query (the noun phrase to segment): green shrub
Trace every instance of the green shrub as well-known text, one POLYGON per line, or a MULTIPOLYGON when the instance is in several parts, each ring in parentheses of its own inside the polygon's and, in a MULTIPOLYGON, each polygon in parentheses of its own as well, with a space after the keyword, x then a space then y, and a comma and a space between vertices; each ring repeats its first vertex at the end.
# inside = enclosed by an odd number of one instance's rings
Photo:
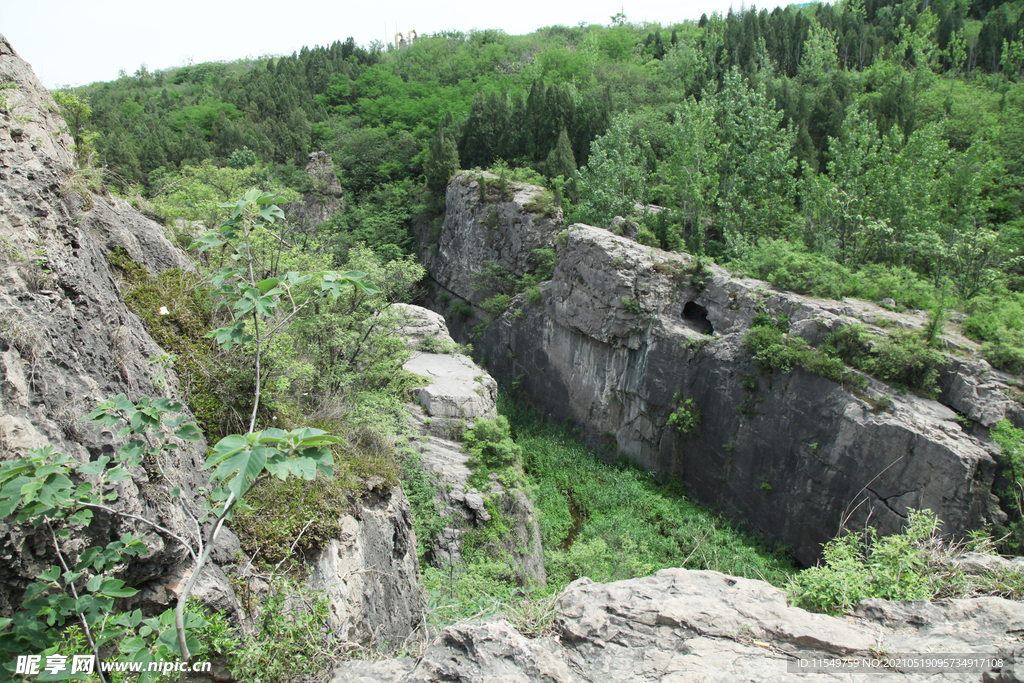
POLYGON ((878 264, 865 264, 853 270, 822 254, 808 252, 786 240, 765 239, 744 249, 738 257, 727 264, 729 268, 766 281, 777 287, 804 294, 836 299, 855 297, 876 301, 890 297, 902 306, 919 309, 933 309, 940 301, 934 285, 908 268, 878 264))
POLYGON ((511 296, 507 294, 497 294, 479 303, 481 308, 494 318, 500 317, 508 308, 511 300, 511 296))
POLYGON ((962 551, 991 551, 991 539, 981 538, 967 544, 948 544, 937 535, 942 522, 929 510, 908 512, 908 524, 902 533, 880 538, 873 527, 862 533, 847 532, 827 543, 823 549, 824 563, 798 573, 787 587, 793 605, 809 610, 835 614, 851 611, 862 600, 872 598, 892 600, 918 600, 945 597, 972 597, 978 594, 1019 595, 1022 585, 1020 578, 1013 579, 998 571, 983 571, 970 576, 957 566, 955 561, 962 551))
POLYGON ((462 300, 455 300, 452 304, 450 310, 450 314, 454 317, 463 322, 469 319, 473 313, 473 308, 469 303, 462 300))
POLYGON ((1013 427, 1009 420, 1004 419, 991 429, 990 436, 1001 447, 1000 464, 1004 468, 1011 483, 1007 489, 997 492, 1005 508, 1011 516, 1005 531, 1007 535, 1001 542, 1002 549, 1006 552, 1018 554, 1024 549, 1024 430, 1013 427))
POLYGON ((985 358, 994 366, 1008 372, 1019 373, 1024 372, 1024 293, 1015 292, 998 295, 977 297, 972 303, 969 317, 964 325, 964 332, 974 340, 985 342, 983 347, 985 358))
POLYGON ((535 270, 533 274, 534 278, 539 282, 550 280, 552 278, 557 261, 557 255, 553 249, 540 248, 532 250, 529 259, 535 270))
POLYGON ((888 337, 868 333, 862 325, 845 326, 828 337, 822 346, 822 350, 840 357, 849 365, 878 378, 902 390, 919 392, 928 395, 934 395, 938 389, 937 383, 940 370, 945 363, 944 355, 928 347, 926 340, 919 335, 902 331, 895 331, 888 337))
POLYGON ((469 482, 479 488, 483 488, 492 472, 498 472, 522 464, 522 455, 521 450, 512 438, 507 417, 500 415, 494 420, 478 419, 472 429, 466 431, 463 438, 464 450, 471 455, 468 464, 473 473, 469 482))
POLYGON ((770 326, 764 325, 752 327, 744 338, 744 343, 753 355, 753 360, 764 373, 778 370, 789 373, 797 366, 838 383, 849 381, 856 382, 855 376, 847 371, 842 360, 813 347, 801 338, 784 334, 773 322, 770 326))
POLYGON ((621 299, 623 305, 623 309, 627 312, 633 314, 639 314, 643 313, 643 308, 637 299, 623 296, 621 299))
POLYGON ((675 428, 683 435, 694 435, 701 422, 701 413, 693 399, 686 399, 668 418, 666 425, 675 428))

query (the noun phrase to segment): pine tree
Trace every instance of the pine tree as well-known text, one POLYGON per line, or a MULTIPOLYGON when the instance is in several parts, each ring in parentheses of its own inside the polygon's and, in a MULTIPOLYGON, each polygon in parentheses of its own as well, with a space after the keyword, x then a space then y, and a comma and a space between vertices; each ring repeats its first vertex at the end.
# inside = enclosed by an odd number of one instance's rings
POLYGON ((424 163, 424 174, 427 180, 428 189, 436 193, 442 193, 453 175, 459 170, 460 164, 458 150, 454 137, 450 130, 453 126, 451 114, 447 113, 429 147, 427 157, 424 163))
POLYGON ((579 198, 579 192, 576 180, 576 174, 577 166, 575 158, 566 128, 562 127, 557 144, 551 151, 547 158, 545 169, 546 174, 552 179, 560 176, 566 180, 564 191, 565 196, 572 202, 577 202, 579 198))

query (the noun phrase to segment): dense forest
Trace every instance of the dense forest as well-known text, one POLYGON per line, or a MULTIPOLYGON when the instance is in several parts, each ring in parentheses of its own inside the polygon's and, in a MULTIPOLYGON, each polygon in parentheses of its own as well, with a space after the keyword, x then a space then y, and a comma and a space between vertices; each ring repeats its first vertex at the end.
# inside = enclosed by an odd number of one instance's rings
POLYGON ((1021 296, 1024 190, 1024 101, 1020 84, 1024 53, 1022 2, 865 2, 858 0, 715 15, 674 25, 638 24, 616 14, 608 26, 552 26, 521 37, 493 30, 423 36, 402 49, 348 40, 274 59, 198 64, 152 73, 145 69, 59 96, 83 158, 106 167, 108 181, 120 192, 149 199, 165 220, 204 218, 179 207, 226 169, 247 169, 251 180, 308 190, 304 167, 309 151, 330 152, 347 201, 319 232, 341 260, 360 241, 386 258, 412 252, 411 222, 437 211, 445 182, 457 168, 506 166, 548 186, 571 220, 606 225, 614 215, 638 214, 642 242, 667 249, 689 250, 790 289, 833 297, 858 296, 924 309, 960 308, 971 314, 967 332, 986 344, 989 361, 1009 371, 1024 370, 1024 300, 1021 296))

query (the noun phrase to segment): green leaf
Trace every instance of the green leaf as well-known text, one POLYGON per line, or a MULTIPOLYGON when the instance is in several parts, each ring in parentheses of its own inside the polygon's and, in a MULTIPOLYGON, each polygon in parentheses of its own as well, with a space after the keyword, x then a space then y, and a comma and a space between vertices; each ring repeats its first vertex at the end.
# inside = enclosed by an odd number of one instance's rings
POLYGON ((93 475, 101 473, 110 461, 110 456, 102 456, 95 461, 79 465, 77 469, 80 474, 93 475))
POLYGON ((102 584, 98 591, 101 594, 114 598, 130 597, 138 593, 138 590, 133 588, 124 588, 125 582, 118 579, 106 579, 102 584))
POLYGON ((269 291, 273 289, 282 281, 278 278, 268 278, 256 284, 256 288, 259 290, 260 294, 265 294, 269 291))
POLYGON ((189 422, 178 427, 174 434, 175 437, 187 442, 198 441, 202 436, 202 432, 194 422, 189 422))
POLYGON ((257 446, 249 450, 243 450, 230 457, 221 464, 215 474, 217 478, 224 480, 233 474, 237 475, 228 484, 229 490, 233 492, 236 498, 240 498, 248 488, 250 482, 256 478, 264 469, 268 453, 268 448, 261 446, 257 446))

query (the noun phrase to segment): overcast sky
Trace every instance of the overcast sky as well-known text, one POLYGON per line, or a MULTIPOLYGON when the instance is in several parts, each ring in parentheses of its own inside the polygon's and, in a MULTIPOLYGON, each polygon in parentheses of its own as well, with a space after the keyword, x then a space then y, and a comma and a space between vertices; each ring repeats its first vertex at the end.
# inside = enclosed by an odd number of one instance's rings
MULTIPOLYGON (((444 0, 434 3, 404 0, 323 2, 316 0, 253 0, 229 3, 223 0, 177 0, 173 3, 130 0, 0 0, 0 31, 48 88, 117 79, 119 68, 132 73, 143 63, 152 71, 195 62, 216 61, 292 53, 303 46, 324 45, 352 36, 362 46, 375 39, 391 41, 396 32, 417 31, 420 35, 439 31, 499 28, 510 34, 528 33, 543 26, 588 23, 608 24, 611 16, 622 9, 630 20, 666 23, 699 18, 702 13, 727 12, 733 0, 651 0, 641 3, 618 0, 598 0, 555 2, 548 0, 521 0, 498 2, 487 0, 444 0)), ((767 1, 763 6, 773 10, 775 3, 767 1)), ((734 0, 737 11, 743 0, 734 0)))

